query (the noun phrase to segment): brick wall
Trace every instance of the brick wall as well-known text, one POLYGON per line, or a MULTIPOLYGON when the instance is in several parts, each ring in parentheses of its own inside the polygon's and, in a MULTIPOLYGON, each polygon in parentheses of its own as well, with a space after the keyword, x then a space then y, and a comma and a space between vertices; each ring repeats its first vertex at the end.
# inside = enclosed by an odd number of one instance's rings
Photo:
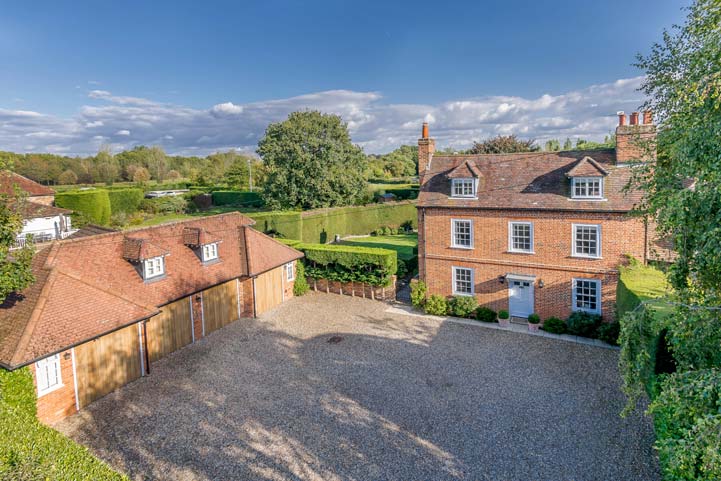
POLYGON ((616 267, 626 261, 626 253, 644 260, 645 227, 642 220, 621 214, 597 213, 494 211, 475 209, 453 209, 425 208, 425 221, 421 208, 419 214, 419 269, 421 279, 426 280, 430 294, 452 295, 452 266, 472 268, 474 272, 474 290, 480 303, 496 310, 508 308, 508 283, 501 284, 498 278, 509 273, 536 277, 535 296, 535 310, 544 318, 551 316, 567 317, 571 311, 573 278, 602 279, 602 314, 606 320, 613 319, 618 272, 616 267), (572 257, 572 227, 574 223, 597 224, 601 226, 601 259, 572 257), (508 221, 528 221, 534 224, 534 254, 509 253, 508 248, 508 221), (473 249, 451 248, 451 219, 469 219, 473 221, 473 249), (543 288, 537 287, 540 279, 545 283, 543 288))
MULTIPOLYGON (((74 380, 72 362, 72 350, 68 350, 60 353, 60 361, 61 377, 63 386, 53 391, 38 397, 37 402, 37 416, 40 421, 47 424, 52 424, 69 415, 76 412, 76 406, 74 380)), ((37 394, 37 382, 34 362, 30 367, 33 376, 35 388, 37 394)))
POLYGON ((241 313, 241 317, 254 317, 253 280, 249 278, 244 280, 240 281, 240 295, 241 313))
POLYGON ((203 335, 203 323, 202 300, 202 293, 197 293, 190 296, 191 301, 191 313, 193 321, 193 329, 194 339, 199 340, 203 335))
POLYGON ((308 283, 311 289, 322 292, 351 296, 352 297, 360 297, 377 300, 395 300, 396 296, 396 276, 392 276, 391 286, 385 287, 373 286, 365 283, 357 282, 349 282, 329 281, 325 279, 318 279, 308 278, 308 283))

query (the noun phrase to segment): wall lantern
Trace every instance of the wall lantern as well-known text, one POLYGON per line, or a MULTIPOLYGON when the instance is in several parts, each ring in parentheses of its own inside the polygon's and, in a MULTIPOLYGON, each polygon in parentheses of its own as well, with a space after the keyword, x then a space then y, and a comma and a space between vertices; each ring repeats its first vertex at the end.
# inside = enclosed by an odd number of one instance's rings
POLYGON ((66 352, 63 354, 63 358, 66 360, 69 360, 71 358, 71 354, 70 352, 66 352))
POLYGON ((501 274, 498 278, 500 284, 504 284, 505 280, 506 280, 506 276, 502 275, 501 274))
POLYGON ((544 279, 540 279, 538 283, 539 288, 543 288, 545 285, 544 281, 542 280, 544 279))

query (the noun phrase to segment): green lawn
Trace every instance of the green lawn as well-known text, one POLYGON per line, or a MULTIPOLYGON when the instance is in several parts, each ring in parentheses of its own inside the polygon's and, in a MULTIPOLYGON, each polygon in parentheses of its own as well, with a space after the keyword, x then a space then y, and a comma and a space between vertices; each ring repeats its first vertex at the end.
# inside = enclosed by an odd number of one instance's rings
POLYGON ((673 293, 664 273, 656 267, 644 265, 637 261, 633 261, 629 266, 621 267, 620 280, 617 291, 617 304, 619 319, 625 313, 634 309, 640 302, 647 301, 660 316, 667 316, 671 311, 671 307, 664 301, 673 293))
POLYGON ((414 257, 414 248, 416 248, 418 243, 417 234, 397 234, 399 235, 377 236, 372 236, 352 238, 342 241, 342 244, 370 247, 384 248, 397 251, 398 258, 406 261, 414 257))
POLYGON ((156 215, 147 219, 141 224, 132 226, 128 226, 128 229, 134 229, 132 228, 151 226, 173 221, 189 219, 196 217, 201 217, 242 210, 237 207, 227 206, 221 206, 219 207, 214 207, 196 212, 187 214, 182 213, 180 214, 172 214, 156 215))

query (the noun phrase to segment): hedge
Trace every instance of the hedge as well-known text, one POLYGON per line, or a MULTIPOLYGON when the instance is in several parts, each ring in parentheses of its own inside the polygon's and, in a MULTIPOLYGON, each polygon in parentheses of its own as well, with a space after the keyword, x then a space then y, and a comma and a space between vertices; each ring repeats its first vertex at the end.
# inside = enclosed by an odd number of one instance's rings
POLYGON ((256 222, 255 228, 265 233, 276 234, 289 239, 293 239, 302 240, 302 225, 303 221, 300 212, 292 211, 273 211, 271 212, 245 213, 243 214, 255 220, 256 222))
POLYGON ((15 480, 41 479, 46 480, 71 481, 84 479, 127 480, 126 477, 114 471, 107 465, 93 456, 89 451, 58 432, 40 423, 36 417, 35 406, 36 400, 32 376, 28 368, 24 368, 10 372, 0 368, 0 479, 15 480))
POLYGON ((344 282, 361 282, 377 286, 387 286, 391 284, 392 276, 397 272, 397 254, 394 250, 343 245, 334 245, 285 242, 289 245, 303 252, 306 256, 302 259, 307 277, 344 282))
POLYGON ((391 194, 395 195, 397 199, 401 200, 416 199, 419 193, 419 188, 384 188, 386 194, 391 194))
POLYGON ((131 214, 135 212, 139 209, 141 201, 144 199, 144 193, 142 189, 134 188, 125 188, 123 189, 109 189, 108 193, 110 204, 111 214, 122 212, 127 214, 131 214))
POLYGON ((235 191, 212 191, 212 198, 213 204, 217 206, 228 205, 255 207, 261 207, 264 203, 261 197, 257 192, 235 191))
POLYGON ((81 215, 91 222, 102 225, 108 225, 111 215, 111 208, 108 190, 102 189, 91 189, 80 191, 70 191, 56 194, 55 198, 55 202, 57 206, 71 210, 81 215))

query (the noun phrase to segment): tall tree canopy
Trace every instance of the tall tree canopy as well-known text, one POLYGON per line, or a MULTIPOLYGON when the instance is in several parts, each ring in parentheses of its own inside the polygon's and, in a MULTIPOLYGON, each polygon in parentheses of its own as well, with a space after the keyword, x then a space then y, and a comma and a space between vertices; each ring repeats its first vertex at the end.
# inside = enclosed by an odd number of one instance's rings
POLYGON ((418 153, 418 146, 402 145, 400 147, 386 154, 378 155, 368 155, 369 176, 378 178, 387 177, 405 177, 417 175, 418 153))
POLYGON ((339 116, 314 111, 292 112, 286 121, 269 124, 257 150, 264 162, 266 179, 263 192, 267 205, 273 208, 300 208, 309 209, 353 204, 365 191, 366 158, 361 149, 352 143, 347 127, 339 116))
POLYGON ((528 140, 520 139, 514 135, 505 136, 499 135, 498 136, 479 142, 475 142, 469 152, 471 154, 491 154, 506 153, 529 152, 539 151, 539 147, 535 145, 535 141, 531 139, 528 140))

